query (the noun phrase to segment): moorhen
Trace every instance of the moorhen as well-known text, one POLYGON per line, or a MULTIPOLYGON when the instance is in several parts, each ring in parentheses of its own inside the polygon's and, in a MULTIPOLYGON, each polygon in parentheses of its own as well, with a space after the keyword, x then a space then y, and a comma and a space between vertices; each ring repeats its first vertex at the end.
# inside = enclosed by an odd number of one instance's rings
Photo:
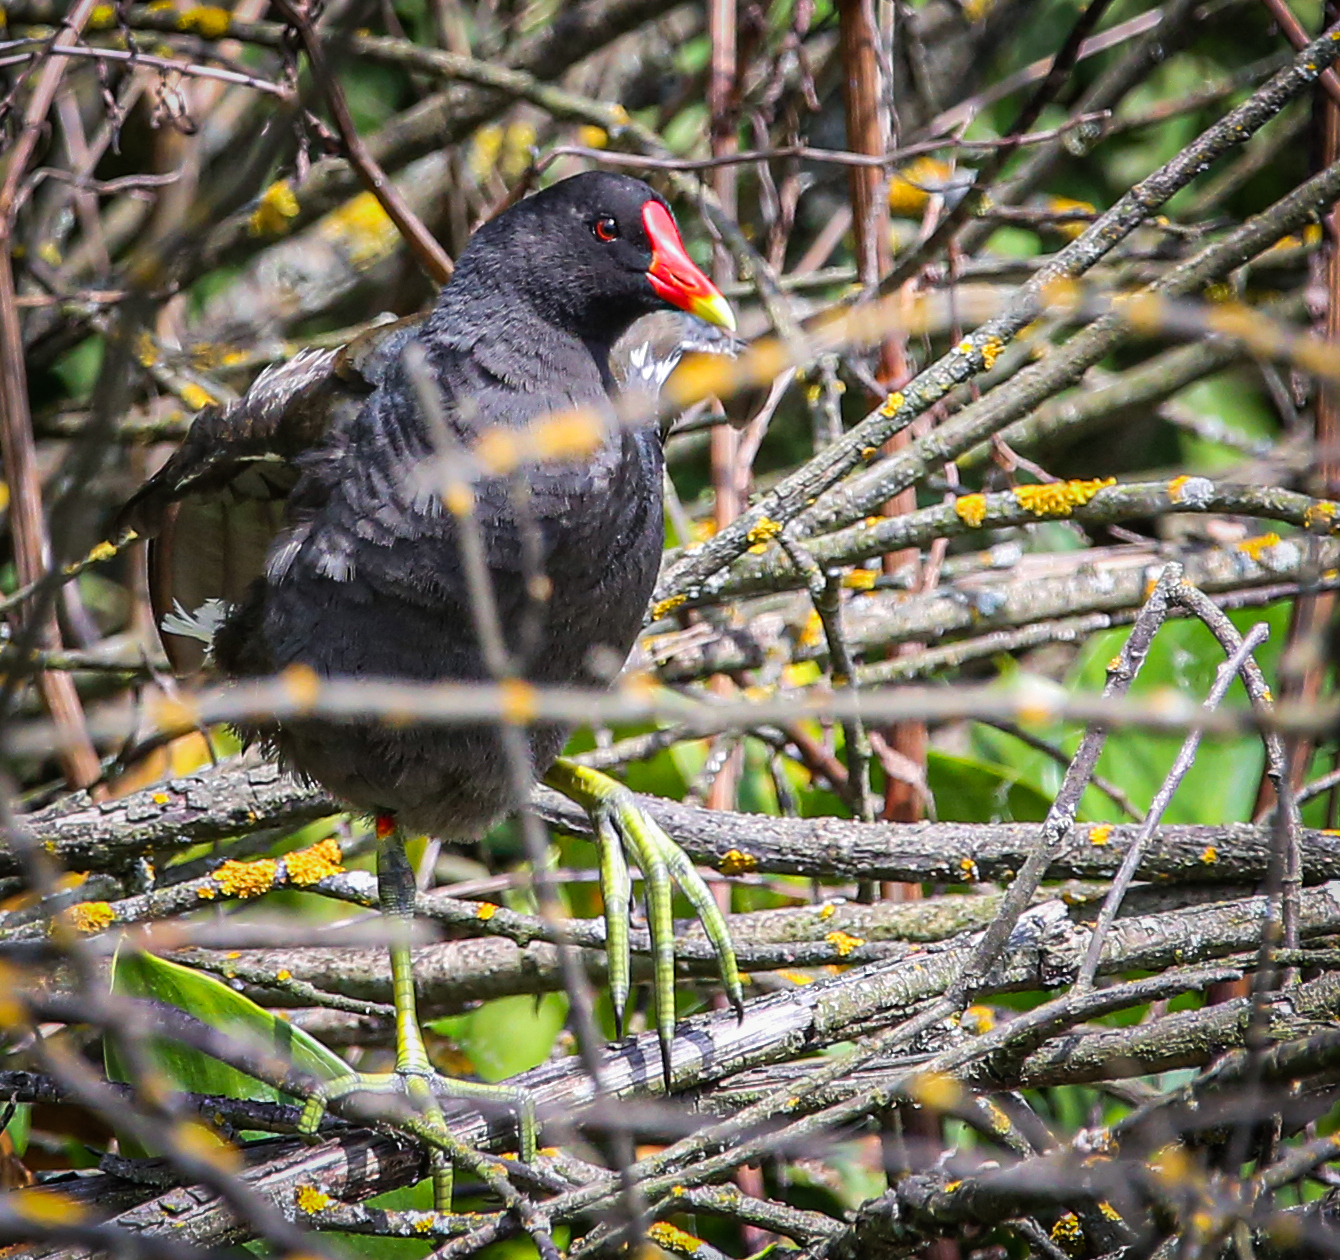
MULTIPOLYGON (((124 508, 118 525, 150 537, 151 596, 173 665, 190 669, 206 655, 228 677, 262 676, 297 667, 325 676, 431 681, 488 679, 499 674, 498 646, 481 642, 462 543, 469 531, 482 551, 511 676, 542 685, 603 685, 625 660, 643 620, 663 545, 662 452, 656 426, 614 421, 610 348, 637 318, 672 307, 729 330, 735 324, 728 303, 688 256, 667 203, 647 185, 627 176, 591 171, 562 181, 509 208, 475 232, 430 315, 382 327, 337 351, 307 351, 262 374, 239 402, 203 409, 177 452, 124 508), (524 429, 546 416, 576 408, 609 418, 592 451, 579 457, 524 463, 506 476, 472 472, 464 495, 453 481, 481 434, 524 429)), ((307 1106, 303 1127, 313 1132, 328 1101, 359 1091, 404 1090, 445 1145, 447 1132, 434 1094, 479 1093, 479 1087, 444 1080, 431 1069, 418 1024, 408 941, 415 887, 402 837, 476 838, 499 816, 521 805, 499 727, 437 727, 310 717, 251 730, 286 766, 375 818, 379 898, 390 936, 398 1061, 391 1076, 352 1075, 330 1083, 307 1106)), ((612 992, 620 1026, 629 984, 626 852, 643 871, 655 971, 655 1010, 667 1080, 674 1013, 671 875, 693 903, 715 947, 726 991, 739 1010, 742 989, 724 919, 689 860, 615 780, 557 757, 568 731, 537 723, 518 742, 531 772, 588 809, 599 849, 612 992)), ((437 1147, 433 1163, 439 1203, 450 1202, 450 1165, 437 1147)), ((533 1148, 533 1126, 523 1121, 523 1149, 533 1148)), ((657 377, 642 355, 642 376, 657 377)))

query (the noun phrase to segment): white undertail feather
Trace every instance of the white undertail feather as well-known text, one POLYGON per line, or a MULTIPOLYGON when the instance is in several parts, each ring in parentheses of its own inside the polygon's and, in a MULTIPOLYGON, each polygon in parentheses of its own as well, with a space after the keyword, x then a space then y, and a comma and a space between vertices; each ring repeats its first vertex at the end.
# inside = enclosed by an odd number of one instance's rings
POLYGON ((174 601, 174 611, 162 617, 161 628, 164 632, 200 641, 207 646, 212 646, 215 635, 228 614, 230 606, 225 600, 215 598, 209 600, 194 610, 188 610, 178 601, 174 601))

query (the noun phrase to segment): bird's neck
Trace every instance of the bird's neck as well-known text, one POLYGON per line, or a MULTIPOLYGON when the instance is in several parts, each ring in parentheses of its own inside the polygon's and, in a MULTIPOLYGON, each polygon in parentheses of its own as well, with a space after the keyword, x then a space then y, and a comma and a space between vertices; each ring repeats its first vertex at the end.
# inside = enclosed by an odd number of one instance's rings
POLYGON ((519 392, 547 394, 556 391, 595 398, 608 393, 613 384, 609 364, 614 339, 602 331, 577 333, 555 312, 546 311, 527 294, 497 283, 474 284, 459 275, 444 290, 424 329, 424 342, 485 371, 519 392))

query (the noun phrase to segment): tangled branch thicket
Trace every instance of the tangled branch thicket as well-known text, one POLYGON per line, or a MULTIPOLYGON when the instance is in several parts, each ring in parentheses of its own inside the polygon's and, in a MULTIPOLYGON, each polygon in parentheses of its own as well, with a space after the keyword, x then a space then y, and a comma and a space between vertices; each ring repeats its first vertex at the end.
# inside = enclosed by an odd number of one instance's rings
MULTIPOLYGON (((17 1256, 189 1258, 244 1242, 263 1255, 606 1256, 1005 1257, 1335 1256, 1340 1250, 1340 790, 1331 643, 1340 565, 1340 43, 1336 5, 1275 0, 704 0, 503 0, 211 6, 10 0, 0 17, 0 423, 5 530, 0 869, 0 1236, 17 1256), (686 360, 665 388, 668 551, 634 660, 609 694, 281 677, 232 688, 171 676, 152 622, 139 542, 111 535, 117 506, 163 461, 201 406, 238 399, 263 368, 427 306, 474 227, 529 191, 591 165, 636 172, 663 193, 742 318, 739 355, 686 360), (455 1212, 432 1211, 421 1119, 388 1101, 299 1137, 303 1099, 338 1057, 362 1070, 388 1063, 394 1028, 368 821, 240 748, 228 722, 297 712, 445 723, 576 720, 576 760, 619 774, 712 882, 749 983, 743 1020, 726 1007, 703 928, 686 920, 676 940, 681 1015, 666 1086, 644 1008, 624 1041, 578 1045, 584 1028, 612 1037, 599 899, 584 813, 538 786, 529 808, 554 837, 555 917, 512 822, 472 848, 420 846, 414 979, 437 1065, 449 1076, 507 1082, 540 1120, 543 1150, 518 1160, 516 1108, 443 1098, 458 1170, 455 1212)), ((649 934, 633 926, 634 982, 651 978, 649 934)), ((534 430, 511 454, 532 459, 554 434, 534 430)))

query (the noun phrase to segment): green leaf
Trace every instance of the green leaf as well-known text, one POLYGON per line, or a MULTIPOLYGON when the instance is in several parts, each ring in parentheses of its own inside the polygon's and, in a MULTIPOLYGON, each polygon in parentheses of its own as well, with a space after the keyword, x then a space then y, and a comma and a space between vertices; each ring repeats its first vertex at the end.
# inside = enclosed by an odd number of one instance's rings
POLYGON ((928 751, 927 766, 928 784, 935 800, 939 821, 983 823, 1006 821, 1039 821, 1045 817, 1050 803, 1047 796, 1022 778, 1019 771, 1008 766, 945 753, 934 749, 928 751))
POLYGON ((547 1059, 566 1019, 568 1006, 566 995, 552 992, 537 1000, 528 995, 515 995, 489 1001, 465 1015, 447 1017, 428 1025, 435 1031, 453 1038, 484 1081, 496 1083, 536 1066, 547 1059))
MULTIPOLYGON (((246 1045, 266 1049, 290 1062, 297 1071, 326 1080, 349 1072, 347 1064, 313 1037, 209 975, 146 953, 122 951, 113 959, 112 993, 153 1000, 176 1008, 246 1045)), ((154 1037, 149 1045, 152 1064, 177 1090, 261 1101, 291 1101, 290 1097, 243 1072, 193 1048, 167 1038, 154 1037)), ((107 1074, 113 1080, 128 1080, 128 1072, 111 1038, 104 1039, 107 1074)))

